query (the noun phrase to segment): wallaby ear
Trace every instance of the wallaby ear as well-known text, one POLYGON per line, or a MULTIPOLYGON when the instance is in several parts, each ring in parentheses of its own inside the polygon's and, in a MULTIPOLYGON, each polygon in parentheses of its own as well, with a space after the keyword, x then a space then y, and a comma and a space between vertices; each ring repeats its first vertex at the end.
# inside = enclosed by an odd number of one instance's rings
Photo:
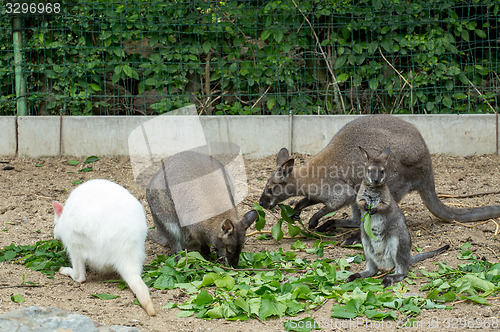
POLYGON ((234 226, 231 220, 227 219, 225 219, 222 223, 221 225, 222 235, 225 237, 231 236, 233 234, 234 230, 234 226))
POLYGON ((358 146, 360 150, 364 155, 367 161, 368 160, 370 159, 370 156, 367 151, 360 146, 358 146))
POLYGON ((56 215, 59 217, 60 217, 63 211, 63 205, 60 203, 56 201, 55 200, 52 204, 56 215))
POLYGON ((286 148, 282 148, 279 152, 277 156, 277 166, 283 166, 289 159, 289 153, 287 149, 286 148))
POLYGON ((378 158, 385 159, 387 159, 391 151, 390 147, 386 147, 388 148, 385 148, 378 158))
POLYGON ((246 213, 241 221, 241 223, 245 228, 246 229, 255 222, 258 216, 258 214, 256 210, 252 210, 246 213))
POLYGON ((282 172, 282 176, 286 178, 292 171, 294 166, 294 160, 293 158, 288 160, 281 166, 282 172))

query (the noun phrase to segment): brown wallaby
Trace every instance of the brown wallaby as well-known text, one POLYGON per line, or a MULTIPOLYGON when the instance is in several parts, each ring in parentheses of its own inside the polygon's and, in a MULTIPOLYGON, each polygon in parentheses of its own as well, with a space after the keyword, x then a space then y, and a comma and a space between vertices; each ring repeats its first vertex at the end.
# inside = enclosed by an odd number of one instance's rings
POLYGON ((361 227, 361 238, 366 261, 366 269, 359 273, 354 273, 347 278, 346 283, 356 279, 374 276, 380 268, 388 270, 394 268, 394 273, 384 277, 382 284, 386 287, 405 278, 411 265, 417 262, 434 256, 448 249, 449 245, 444 246, 436 250, 411 256, 411 239, 403 213, 393 198, 386 183, 387 176, 386 169, 390 148, 386 148, 378 157, 374 157, 360 147, 366 159, 365 175, 358 192, 356 202, 361 212, 369 212, 372 234, 376 239, 369 236, 364 227, 361 227))
POLYGON ((357 191, 363 177, 364 169, 361 153, 358 146, 369 146, 377 152, 390 145, 392 151, 388 165, 389 176, 387 182, 392 196, 397 203, 408 193, 415 190, 419 193, 426 207, 438 218, 448 221, 474 221, 500 217, 500 205, 459 209, 446 206, 437 197, 430 153, 421 135, 415 126, 391 115, 374 115, 361 117, 347 124, 337 133, 323 150, 302 166, 294 167, 294 159, 290 159, 288 151, 284 147, 277 155, 277 170, 272 174, 265 187, 259 202, 262 207, 269 209, 285 199, 295 196, 306 196, 295 205, 296 218, 306 206, 323 203, 324 207, 311 217, 309 224, 310 229, 316 228, 321 217, 346 205, 352 205, 352 220, 334 220, 323 225, 317 231, 323 231, 332 226, 360 227, 360 213, 355 201, 357 191))
POLYGON ((231 176, 218 160, 208 155, 191 151, 186 151, 177 154, 163 161, 161 169, 154 175, 146 191, 146 195, 156 228, 148 233, 148 238, 162 245, 167 246, 175 253, 185 249, 199 251, 207 259, 209 255, 211 246, 215 247, 218 257, 225 257, 227 263, 235 268, 238 264, 240 254, 246 239, 246 230, 256 219, 258 215, 256 211, 252 210, 246 213, 242 220, 238 220, 232 193, 234 187, 231 182, 231 176))

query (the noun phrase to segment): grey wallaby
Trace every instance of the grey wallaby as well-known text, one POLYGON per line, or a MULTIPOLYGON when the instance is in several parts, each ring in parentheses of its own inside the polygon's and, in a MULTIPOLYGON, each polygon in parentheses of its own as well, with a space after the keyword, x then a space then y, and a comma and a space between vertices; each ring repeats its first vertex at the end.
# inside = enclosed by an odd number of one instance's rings
POLYGON ((361 226, 361 236, 366 262, 366 270, 350 275, 345 282, 349 282, 359 278, 365 278, 373 276, 381 269, 389 270, 394 268, 394 273, 384 277, 382 284, 386 287, 405 278, 411 265, 422 260, 432 257, 448 249, 448 244, 436 250, 411 256, 411 238, 406 223, 404 215, 392 196, 386 182, 387 176, 386 169, 388 157, 391 151, 389 147, 376 157, 372 156, 359 146, 366 158, 365 175, 358 192, 356 202, 361 212, 369 212, 372 232, 376 239, 371 238, 361 226))
POLYGON ((147 187, 146 194, 156 229, 149 231, 148 238, 170 248, 172 252, 176 253, 184 249, 199 251, 207 259, 213 245, 219 258, 225 257, 227 263, 234 267, 238 265, 240 254, 246 239, 246 230, 256 219, 258 215, 255 210, 248 211, 240 221, 238 217, 232 194, 234 187, 231 182, 232 177, 218 160, 208 155, 191 151, 186 151, 177 154, 163 161, 162 166, 155 174, 147 187), (186 187, 180 194, 182 199, 176 202, 172 195, 172 190, 178 185, 186 187), (179 214, 186 211, 199 220, 190 220, 186 223, 182 221, 179 214), (219 181, 211 175, 223 175, 223 180, 219 181), (226 207, 220 208, 224 203, 226 207), (206 211, 210 212, 207 216, 206 211))
POLYGON ((296 219, 305 207, 321 203, 325 205, 309 219, 309 228, 314 229, 323 216, 346 205, 352 205, 352 220, 329 220, 316 230, 323 231, 332 226, 351 227, 359 227, 361 220, 360 212, 355 202, 357 192, 364 173, 364 165, 362 156, 358 146, 369 146, 376 151, 380 151, 389 145, 392 150, 388 166, 389 175, 387 181, 392 196, 397 203, 409 192, 417 191, 428 209, 437 217, 446 221, 474 221, 500 217, 500 205, 459 209, 446 206, 437 197, 430 153, 423 138, 415 126, 391 115, 374 115, 361 117, 347 124, 337 133, 323 150, 302 166, 294 167, 294 159, 290 158, 288 150, 284 148, 279 151, 277 158, 277 168, 268 181, 259 202, 262 207, 269 209, 286 199, 295 196, 306 196, 295 205, 296 219))

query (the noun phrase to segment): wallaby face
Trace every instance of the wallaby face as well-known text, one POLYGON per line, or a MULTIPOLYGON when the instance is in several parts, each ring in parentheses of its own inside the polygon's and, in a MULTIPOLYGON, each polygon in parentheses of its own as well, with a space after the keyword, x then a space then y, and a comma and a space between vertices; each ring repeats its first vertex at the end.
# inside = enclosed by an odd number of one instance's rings
POLYGON ((148 238, 160 244, 170 248, 172 253, 177 253, 184 249, 199 251, 206 258, 210 256, 211 246, 215 249, 218 257, 225 257, 227 264, 234 266, 238 265, 240 255, 246 239, 246 229, 256 220, 258 215, 255 210, 248 211, 243 218, 239 221, 232 197, 232 188, 231 177, 221 163, 216 159, 207 155, 190 151, 186 151, 171 157, 164 161, 162 168, 154 175, 146 191, 146 197, 151 210, 156 229, 148 231, 148 238), (181 198, 176 201, 175 193, 181 198))
POLYGON ((221 224, 221 228, 219 234, 215 243, 213 244, 218 257, 224 257, 227 264, 233 267, 237 267, 239 262, 240 254, 246 240, 246 229, 256 220, 258 215, 255 210, 251 210, 244 215, 243 219, 235 223, 228 219, 225 219, 221 224))
POLYGON ((411 191, 417 191, 430 212, 439 218, 448 221, 474 221, 500 217, 500 205, 459 209, 444 205, 437 197, 430 153, 421 135, 415 126, 392 115, 373 115, 360 117, 344 126, 332 139, 326 147, 304 165, 293 168, 293 160, 288 155, 288 151, 278 153, 278 168, 271 176, 264 189, 260 201, 261 207, 270 208, 284 199, 294 196, 305 196, 294 208, 297 219, 302 209, 312 205, 322 203, 323 207, 309 220, 309 229, 317 228, 319 219, 328 213, 350 204, 353 212, 352 220, 330 220, 316 230, 321 232, 337 226, 359 227, 362 218, 356 205, 356 194, 363 179, 367 177, 375 184, 386 181, 393 199, 398 202, 411 191), (387 165, 377 164, 378 173, 366 174, 357 170, 364 169, 364 157, 358 146, 370 147, 369 151, 380 151, 389 146, 391 150, 387 165), (324 168, 329 172, 319 175, 313 170, 324 168))
POLYGON ((293 184, 290 183, 291 177, 290 177, 294 164, 294 159, 290 159, 288 150, 284 148, 278 153, 277 162, 277 168, 268 181, 260 198, 259 203, 261 206, 267 209, 272 209, 279 203, 290 197, 295 196, 292 188, 293 184))
POLYGON ((358 148, 364 153, 367 160, 365 173, 364 176, 364 180, 366 183, 366 185, 376 187, 385 184, 386 180, 386 173, 387 159, 390 153, 390 147, 386 148, 378 157, 374 158, 370 157, 368 153, 361 147, 358 148))
POLYGON ((382 284, 386 287, 405 278, 411 265, 419 261, 433 256, 449 248, 448 245, 434 251, 411 256, 411 240, 403 213, 393 198, 385 181, 386 177, 385 169, 390 152, 390 148, 386 148, 378 157, 374 157, 360 147, 366 159, 364 179, 360 186, 356 201, 362 215, 370 214, 364 218, 370 218, 371 229, 375 238, 369 237, 364 227, 361 227, 361 238, 366 261, 366 267, 365 271, 353 274, 348 278, 347 282, 360 278, 370 277, 376 274, 379 269, 389 270, 394 268, 394 273, 384 277, 382 284))

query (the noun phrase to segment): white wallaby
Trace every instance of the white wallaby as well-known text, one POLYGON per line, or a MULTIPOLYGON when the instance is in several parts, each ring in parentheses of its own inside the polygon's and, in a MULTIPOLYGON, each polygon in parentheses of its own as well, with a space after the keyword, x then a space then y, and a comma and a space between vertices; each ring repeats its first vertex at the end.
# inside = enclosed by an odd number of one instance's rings
POLYGON ((59 202, 52 202, 55 213, 54 222, 54 237, 62 242, 65 246, 73 267, 61 267, 60 273, 71 277, 76 281, 81 283, 86 281, 86 265, 98 272, 117 271, 134 293, 142 306, 150 316, 154 316, 156 312, 150 297, 148 288, 144 283, 141 277, 143 262, 145 258, 145 241, 147 234, 147 225, 144 209, 140 202, 127 190, 118 184, 105 180, 98 179, 86 182, 76 188, 70 195, 66 202, 65 207, 59 202))

